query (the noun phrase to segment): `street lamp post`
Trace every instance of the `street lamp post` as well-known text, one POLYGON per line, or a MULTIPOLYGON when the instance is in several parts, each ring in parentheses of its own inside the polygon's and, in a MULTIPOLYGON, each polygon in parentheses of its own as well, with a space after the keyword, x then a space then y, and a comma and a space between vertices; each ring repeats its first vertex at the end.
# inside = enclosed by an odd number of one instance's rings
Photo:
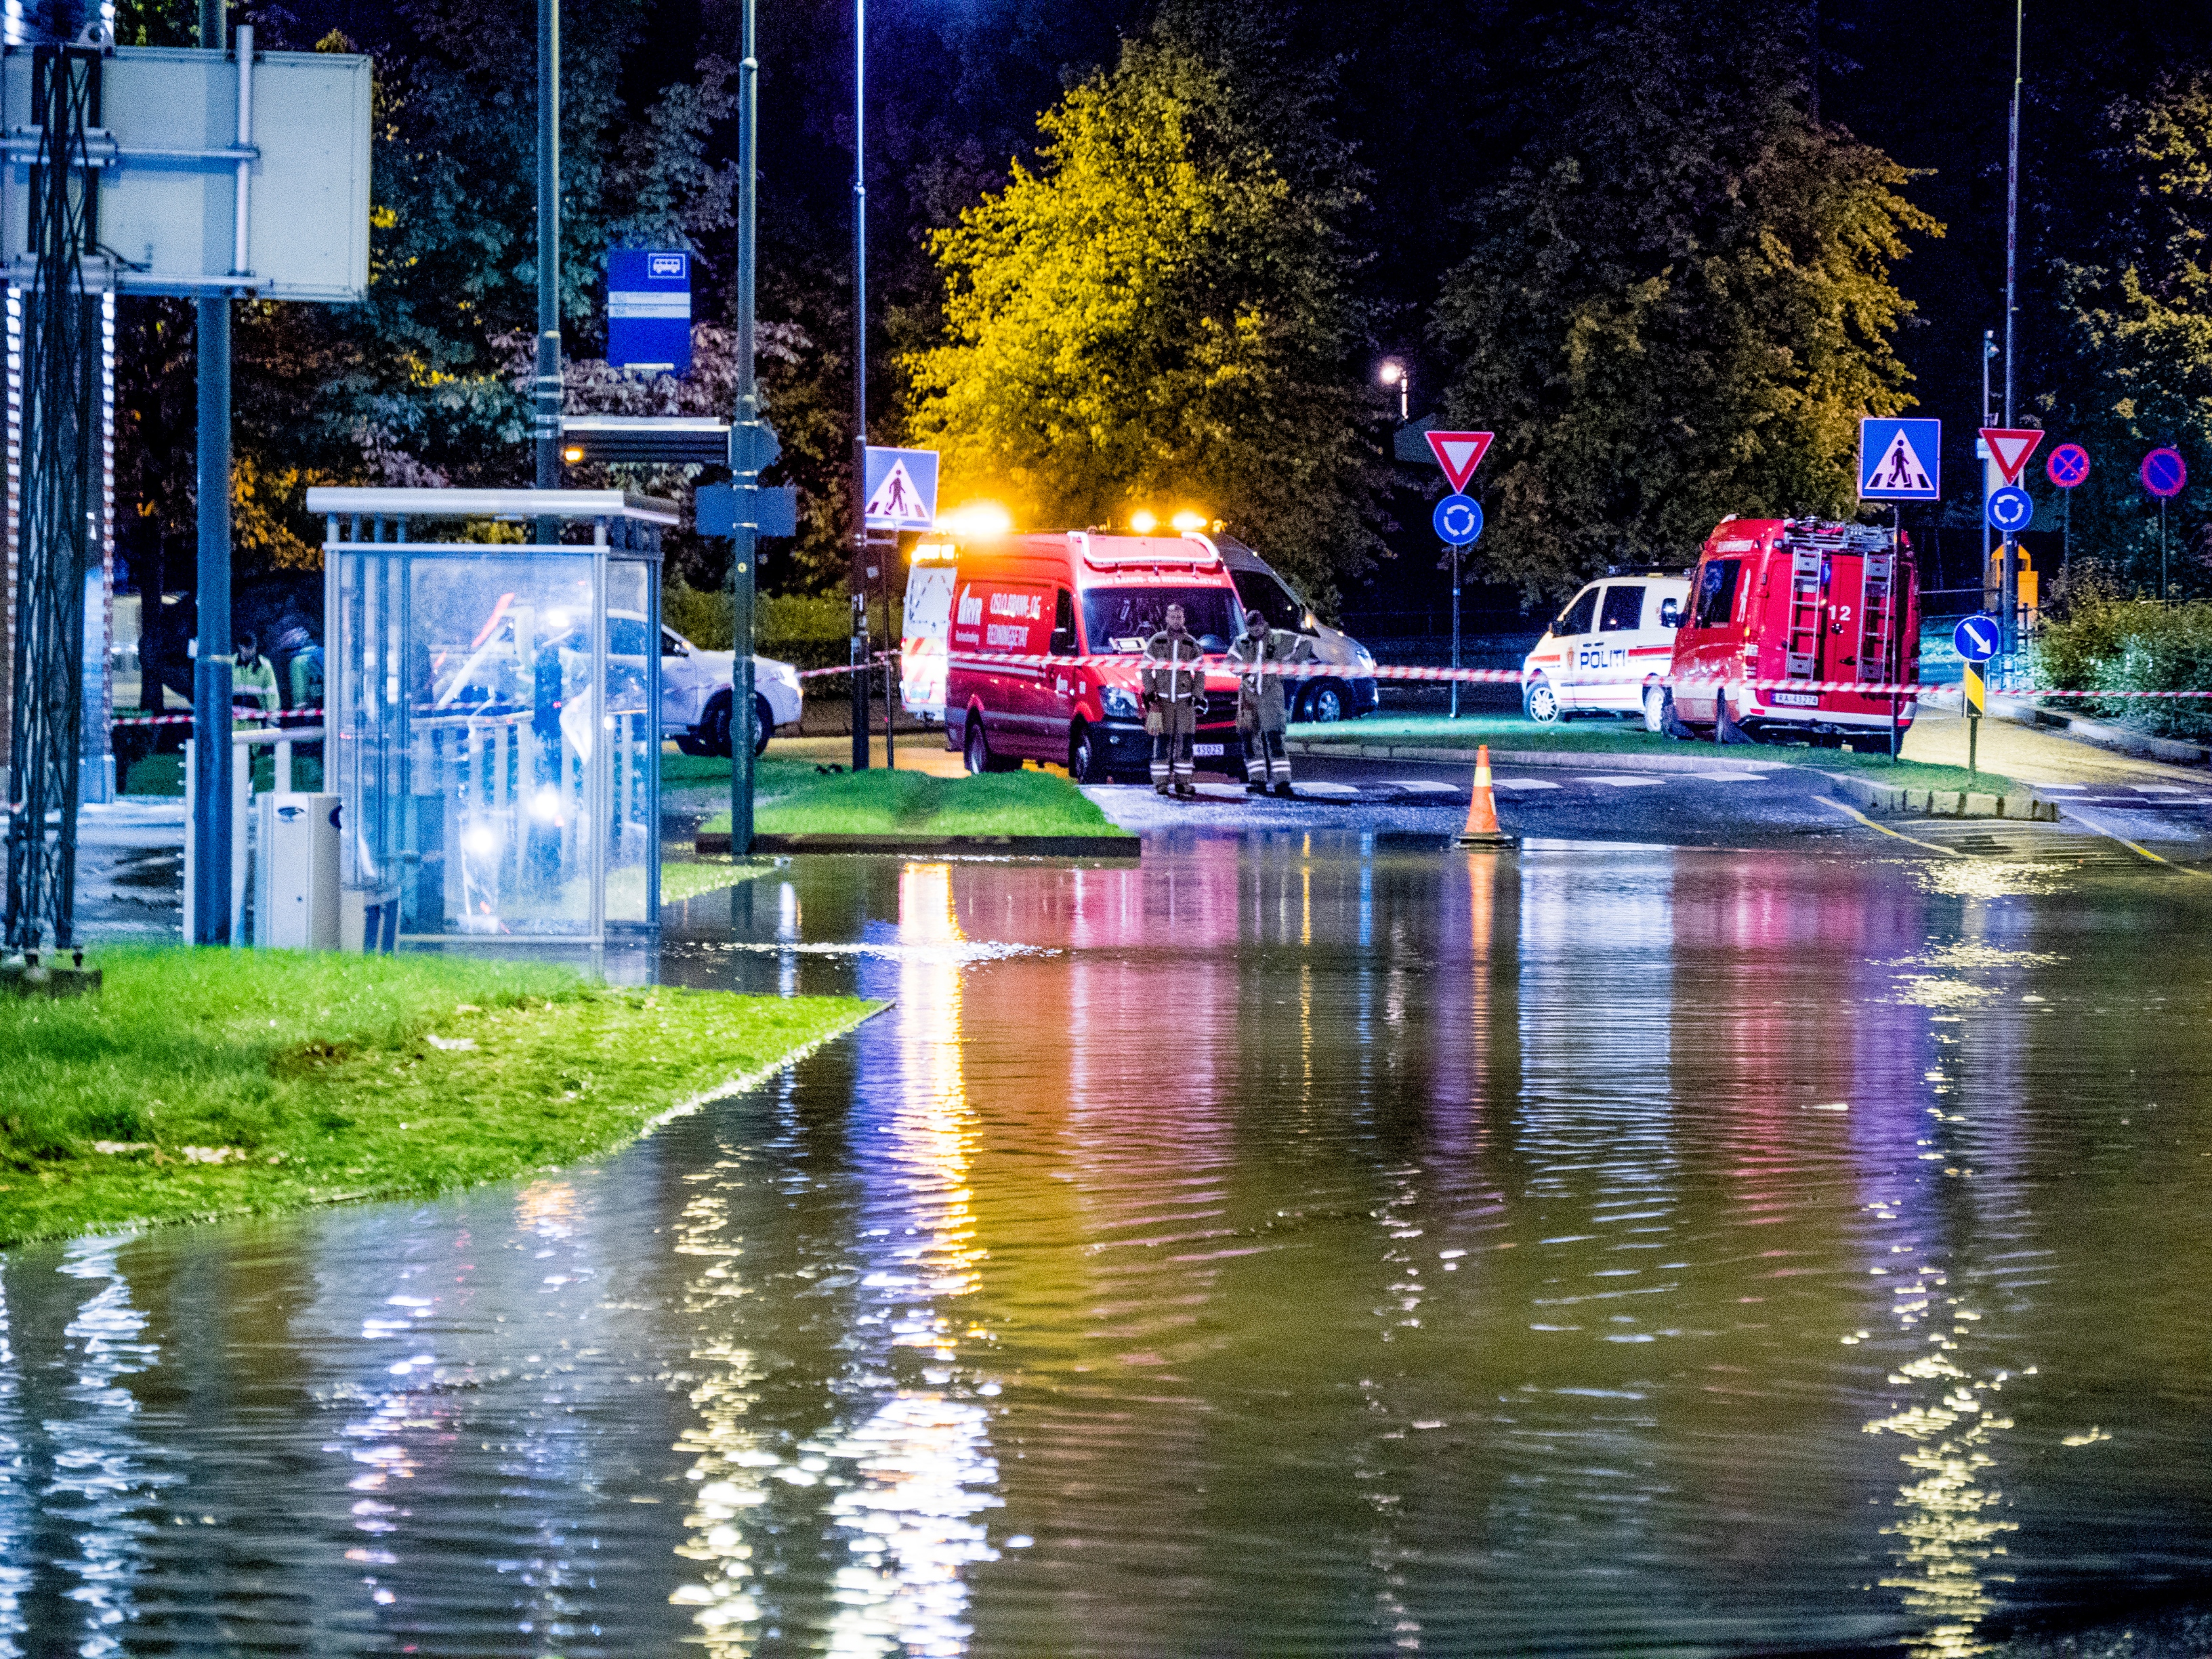
POLYGON ((1410 373, 1402 363, 1395 360, 1386 360, 1379 371, 1379 381, 1386 387, 1395 386, 1399 392, 1401 425, 1409 419, 1410 373))
POLYGON ((850 766, 855 771, 867 769, 870 763, 869 676, 866 601, 870 541, 866 522, 867 437, 865 115, 866 0, 855 0, 854 229, 854 317, 853 568, 851 580, 853 621, 850 766))
MULTIPOLYGON (((533 423, 536 489, 555 490, 561 486, 562 346, 559 283, 559 0, 538 0, 538 168, 537 331, 533 423)), ((532 535, 540 544, 558 539, 559 521, 550 518, 538 520, 532 535)))

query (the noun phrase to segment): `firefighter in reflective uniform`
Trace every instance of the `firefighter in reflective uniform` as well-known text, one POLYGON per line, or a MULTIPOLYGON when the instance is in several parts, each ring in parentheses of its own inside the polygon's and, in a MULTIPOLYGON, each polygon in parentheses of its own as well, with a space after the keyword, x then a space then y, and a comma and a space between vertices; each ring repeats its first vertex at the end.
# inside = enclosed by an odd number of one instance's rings
POLYGON ((1143 674, 1146 728, 1152 738, 1151 777, 1158 793, 1195 797, 1194 744, 1204 679, 1199 641, 1188 632, 1184 607, 1171 603, 1166 609, 1164 627, 1146 641, 1143 674))
POLYGON ((1262 666, 1309 661, 1311 642, 1301 635, 1269 628, 1263 613, 1255 609, 1247 611, 1245 631, 1231 644, 1227 654, 1231 665, 1241 670, 1238 679, 1237 726, 1245 751, 1249 792, 1264 793, 1271 785, 1277 794, 1287 797, 1294 793, 1286 749, 1287 700, 1283 675, 1250 671, 1262 666))

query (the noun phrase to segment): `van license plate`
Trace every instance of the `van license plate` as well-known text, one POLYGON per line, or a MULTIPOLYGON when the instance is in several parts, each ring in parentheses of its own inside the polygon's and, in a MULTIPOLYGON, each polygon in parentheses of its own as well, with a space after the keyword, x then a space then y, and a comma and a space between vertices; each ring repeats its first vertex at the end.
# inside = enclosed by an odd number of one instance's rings
POLYGON ((1818 693, 1777 691, 1771 694, 1771 702, 1777 705, 1808 708, 1819 708, 1820 700, 1818 693))
POLYGON ((1194 757, 1218 757, 1224 755, 1226 746, 1219 743, 1199 743, 1194 744, 1194 757))

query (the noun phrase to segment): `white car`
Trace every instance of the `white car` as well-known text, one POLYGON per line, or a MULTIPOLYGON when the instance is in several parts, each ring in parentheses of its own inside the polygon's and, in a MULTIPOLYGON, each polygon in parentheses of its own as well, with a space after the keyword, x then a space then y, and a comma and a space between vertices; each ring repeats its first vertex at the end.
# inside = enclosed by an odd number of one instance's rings
MULTIPOLYGON (((454 653, 456 665, 444 672, 435 689, 435 708, 525 707, 535 693, 526 654, 550 647, 559 653, 564 683, 576 684, 587 659, 582 629, 567 611, 551 611, 541 617, 522 606, 496 614, 465 654, 454 653), (539 634, 540 622, 553 631, 539 634)), ((664 738, 673 738, 685 753, 729 755, 733 652, 703 650, 665 625, 661 628, 661 726, 664 738)), ((803 702, 798 671, 789 664, 755 655, 754 752, 764 749, 775 727, 800 720, 803 702)), ((618 700, 638 696, 644 678, 647 623, 640 613, 611 610, 607 620, 610 693, 618 700)))
POLYGON ((1561 612, 1524 661, 1523 707, 1529 719, 1547 725, 1584 713, 1640 715, 1650 730, 1661 730, 1663 701, 1662 678, 1669 669, 1675 635, 1686 610, 1689 586, 1687 575, 1647 573, 1609 575, 1588 583, 1561 612))
MULTIPOLYGON (((700 648, 664 624, 661 630, 661 697, 663 732, 689 755, 730 755, 734 652, 700 648)), ((798 672, 792 665, 756 655, 753 659, 755 695, 754 752, 763 750, 775 727, 799 721, 804 703, 798 672)), ((641 655, 643 618, 610 613, 610 655, 641 655)))

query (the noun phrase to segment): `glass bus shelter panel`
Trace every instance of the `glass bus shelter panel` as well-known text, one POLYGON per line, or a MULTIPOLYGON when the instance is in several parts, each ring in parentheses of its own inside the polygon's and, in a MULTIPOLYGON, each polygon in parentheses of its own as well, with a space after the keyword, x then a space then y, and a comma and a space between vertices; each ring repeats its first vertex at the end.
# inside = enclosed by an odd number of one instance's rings
POLYGON ((402 845, 400 932, 408 935, 592 935, 594 684, 594 556, 586 548, 572 556, 534 549, 527 557, 432 553, 400 559, 407 597, 401 674, 405 787, 398 827, 402 845))
POLYGON ((395 896, 399 878, 398 823, 404 782, 399 773, 401 710, 398 696, 404 577, 396 562, 336 548, 334 653, 327 713, 335 741, 325 746, 337 789, 346 804, 341 846, 341 880, 347 889, 369 895, 374 903, 395 896))
POLYGON ((649 925, 658 921, 659 849, 658 770, 660 736, 655 712, 659 705, 659 589, 653 568, 616 553, 607 566, 608 671, 605 727, 609 738, 609 836, 605 916, 610 925, 649 925))

